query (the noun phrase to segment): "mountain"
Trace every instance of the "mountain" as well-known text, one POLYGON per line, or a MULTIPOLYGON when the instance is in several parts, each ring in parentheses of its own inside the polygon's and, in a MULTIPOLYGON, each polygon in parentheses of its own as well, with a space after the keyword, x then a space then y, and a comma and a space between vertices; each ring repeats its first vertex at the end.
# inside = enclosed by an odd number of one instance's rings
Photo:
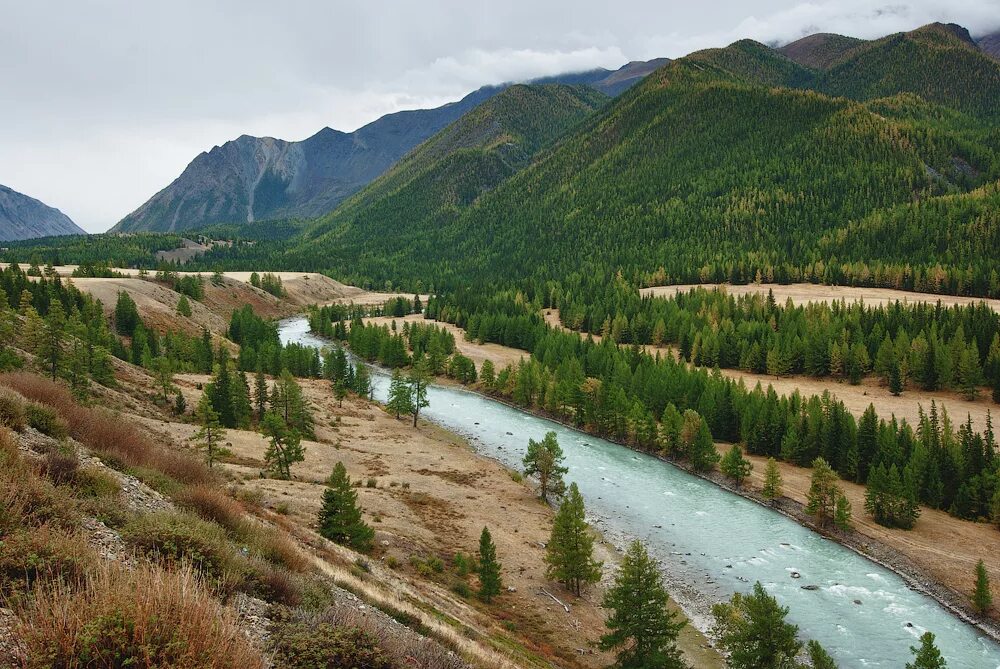
POLYGON ((593 87, 555 84, 513 85, 483 103, 424 143, 371 184, 313 225, 306 237, 324 236, 324 243, 332 243, 334 236, 343 235, 336 243, 350 245, 374 239, 365 252, 379 254, 391 245, 391 239, 431 234, 454 221, 473 203, 528 164, 542 149, 604 104, 609 99, 593 87))
MULTIPOLYGON (((821 256, 821 238, 838 235, 856 221, 876 221, 879 213, 962 193, 1000 179, 1000 141, 989 102, 1000 93, 1000 65, 986 58, 956 26, 935 25, 852 46, 821 71, 802 65, 780 51, 749 40, 692 54, 659 68, 631 90, 573 126, 522 169, 440 217, 426 217, 413 207, 414 198, 353 200, 351 213, 338 211, 317 223, 286 258, 289 265, 328 268, 351 278, 373 282, 421 280, 441 285, 478 279, 495 282, 514 277, 606 276, 620 270, 637 280, 650 276, 686 281, 748 279, 757 271, 773 275, 777 268, 814 266, 832 256, 821 256)), ((419 179, 440 191, 456 190, 465 173, 431 164, 419 179)), ((942 254, 941 261, 980 268, 988 260, 977 250, 960 259, 942 254)), ((879 257, 857 253, 863 262, 879 257)))
POLYGON ((982 37, 977 42, 978 46, 984 53, 997 60, 1000 60, 1000 32, 996 32, 982 37))
POLYGON ((817 70, 826 70, 851 50, 865 43, 865 40, 829 33, 819 33, 804 37, 779 48, 779 52, 802 66, 817 70))
POLYGON ((0 241, 9 241, 51 236, 74 235, 83 235, 88 234, 76 225, 71 219, 57 209, 48 206, 38 200, 13 190, 0 184, 0 241))
MULTIPOLYGON (((434 109, 407 111, 386 115, 354 132, 345 133, 327 128, 304 140, 295 142, 246 135, 197 156, 178 178, 135 211, 123 218, 111 231, 181 231, 221 223, 240 223, 273 219, 312 218, 331 212, 340 202, 372 181, 415 147, 484 101, 506 89, 506 85, 483 87, 460 100, 434 109)), ((600 69, 540 79, 537 83, 587 84, 613 95, 622 92, 658 66, 660 60, 630 63, 616 71, 600 69)))

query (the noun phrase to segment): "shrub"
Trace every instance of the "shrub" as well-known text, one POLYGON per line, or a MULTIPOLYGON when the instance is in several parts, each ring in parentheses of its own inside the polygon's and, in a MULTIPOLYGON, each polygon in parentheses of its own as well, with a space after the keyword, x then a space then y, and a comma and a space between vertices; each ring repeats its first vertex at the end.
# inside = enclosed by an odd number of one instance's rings
POLYGON ((23 657, 18 659, 24 669, 61 668, 96 666, 196 667, 208 669, 260 669, 263 665, 262 659, 236 624, 234 612, 220 605, 198 582, 189 569, 169 572, 149 566, 128 570, 104 566, 87 580, 83 588, 76 591, 54 583, 39 591, 31 603, 17 611, 14 635, 23 642, 23 657))
POLYGON ((44 463, 45 474, 52 482, 58 485, 67 484, 73 482, 76 478, 79 467, 79 459, 74 451, 65 449, 52 449, 46 455, 44 463))
POLYGON ((79 518, 74 501, 66 491, 39 477, 24 460, 18 457, 16 451, 12 455, 5 455, 3 465, 0 469, 0 535, 19 527, 38 527, 49 524, 62 529, 71 530, 78 526, 79 518))
POLYGON ((159 446, 134 425, 121 419, 119 415, 107 410, 83 407, 75 402, 68 388, 57 382, 24 372, 0 374, 0 384, 13 389, 25 397, 58 410, 68 426, 69 434, 94 452, 124 468, 134 469, 140 472, 144 469, 153 470, 179 482, 190 484, 206 482, 212 479, 211 474, 204 464, 188 455, 159 446))
POLYGON ((464 581, 458 580, 452 584, 451 589, 456 594, 465 599, 469 599, 472 595, 472 590, 468 583, 464 581))
POLYGON ((73 483, 77 496, 84 498, 108 498, 117 497, 121 491, 121 487, 117 479, 111 474, 98 467, 92 466, 86 466, 76 470, 75 477, 73 483))
POLYGON ((348 628, 338 627, 326 622, 311 623, 307 622, 287 621, 276 624, 272 629, 271 642, 275 665, 292 669, 326 669, 330 667, 363 667, 367 669, 394 669, 396 665, 380 649, 374 636, 359 628, 348 628))
POLYGON ((55 439, 64 440, 69 434, 69 428, 67 424, 52 407, 36 402, 29 402, 24 405, 25 415, 28 425, 42 433, 55 439))
POLYGON ((193 511, 206 520, 212 521, 229 530, 234 530, 244 519, 246 511, 242 504, 217 487, 207 484, 200 484, 185 488, 175 496, 175 501, 182 506, 193 511))
POLYGON ((25 428, 26 424, 24 401, 22 397, 15 392, 8 389, 0 389, 0 424, 12 430, 20 432, 25 428))
POLYGON ((56 528, 49 524, 32 528, 20 528, 4 536, 0 544, 0 596, 9 595, 13 592, 29 592, 39 579, 56 579, 73 580, 80 577, 95 564, 95 557, 87 544, 78 534, 56 528))
POLYGON ((187 562, 207 577, 221 581, 224 575, 242 572, 236 553, 230 544, 222 527, 215 523, 203 520, 191 514, 182 512, 158 512, 137 517, 124 528, 122 535, 125 540, 151 557, 172 563, 187 562))
POLYGON ((292 607, 296 607, 302 604, 303 598, 301 579, 287 570, 261 559, 251 560, 250 568, 247 577, 250 582, 250 590, 257 596, 266 601, 292 607))

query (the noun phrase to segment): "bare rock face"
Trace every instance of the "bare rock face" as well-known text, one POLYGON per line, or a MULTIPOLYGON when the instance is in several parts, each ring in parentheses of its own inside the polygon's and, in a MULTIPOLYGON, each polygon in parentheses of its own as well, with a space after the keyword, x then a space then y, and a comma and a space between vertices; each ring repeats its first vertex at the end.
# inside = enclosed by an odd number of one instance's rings
POLYGON ((48 206, 38 200, 13 190, 0 184, 0 241, 10 241, 49 236, 87 234, 68 217, 57 209, 48 206))

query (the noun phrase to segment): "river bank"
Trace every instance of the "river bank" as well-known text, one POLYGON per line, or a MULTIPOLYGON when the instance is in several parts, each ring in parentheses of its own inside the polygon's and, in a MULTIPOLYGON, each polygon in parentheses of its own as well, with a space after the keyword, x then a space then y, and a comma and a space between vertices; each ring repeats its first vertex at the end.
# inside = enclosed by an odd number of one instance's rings
MULTIPOLYGON (((527 438, 539 438, 548 430, 556 430, 565 449, 571 478, 577 480, 600 527, 611 540, 641 538, 668 570, 671 582, 689 585, 694 598, 683 597, 681 591, 671 592, 690 612, 695 625, 706 626, 699 612, 759 579, 791 609, 793 621, 800 625, 803 634, 835 649, 842 666, 897 666, 921 631, 928 628, 938 634, 951 667, 1000 666, 1000 653, 989 635, 979 636, 925 587, 915 588, 896 570, 878 564, 892 562, 892 556, 875 554, 823 538, 791 516, 771 512, 745 495, 726 495, 715 480, 686 476, 684 469, 635 450, 613 448, 614 444, 524 411, 494 397, 468 391, 451 384, 431 386, 431 406, 423 412, 428 418, 473 440, 480 452, 511 467, 517 467, 527 438), (801 583, 820 583, 819 592, 802 590, 801 583), (789 575, 793 571, 803 574, 800 582, 789 575), (864 607, 852 602, 862 598, 864 607)), ((300 322, 294 329, 316 346, 327 343, 308 334, 300 322)), ((376 395, 382 397, 388 381, 380 378, 376 395)), ((910 577, 920 587, 920 576, 910 577)))

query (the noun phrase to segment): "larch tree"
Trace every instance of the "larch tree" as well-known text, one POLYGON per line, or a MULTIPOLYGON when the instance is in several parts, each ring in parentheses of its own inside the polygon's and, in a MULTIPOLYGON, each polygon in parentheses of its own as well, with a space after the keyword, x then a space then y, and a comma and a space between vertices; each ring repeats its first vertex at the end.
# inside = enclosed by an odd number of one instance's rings
POLYGON ((273 410, 269 410, 261 423, 261 430, 270 440, 269 445, 265 453, 265 461, 269 468, 281 479, 290 479, 290 465, 304 460, 304 448, 301 444, 301 438, 298 432, 286 424, 281 414, 273 410))
POLYGON ((407 379, 410 388, 411 396, 411 410, 413 417, 413 426, 416 426, 420 410, 430 405, 427 395, 428 389, 431 378, 430 364, 427 358, 422 356, 415 360, 407 379))
POLYGON ((562 502, 554 519, 551 535, 547 547, 545 559, 547 565, 546 576, 561 583, 579 597, 584 585, 598 582, 601 577, 602 563, 594 559, 593 554, 594 537, 586 521, 584 502, 576 483, 571 483, 566 497, 562 502))
POLYGON ((319 513, 319 533, 324 537, 337 543, 349 546, 360 551, 367 551, 371 549, 374 537, 374 530, 364 522, 361 510, 357 502, 357 491, 352 487, 350 479, 342 462, 338 462, 326 482, 321 509, 319 513))
POLYGON ((836 473, 824 459, 816 458, 812 464, 813 471, 807 498, 806 512, 815 517, 818 524, 822 526, 835 519, 838 498, 842 492, 837 484, 839 479, 836 473))
POLYGON ((752 463, 744 457, 740 445, 733 445, 720 462, 720 469, 725 475, 733 480, 737 487, 741 486, 751 473, 753 468, 752 463))
POLYGON ((770 502, 772 502, 783 496, 783 483, 779 467, 777 462, 773 457, 769 457, 765 469, 764 478, 764 482, 762 490, 762 496, 770 502))
POLYGON ((972 599, 973 605, 977 612, 981 614, 985 613, 992 607, 992 597, 989 578, 983 559, 979 559, 975 569, 975 586, 972 599))
POLYGON ((390 384, 388 400, 386 406, 390 413, 393 413, 398 420, 401 415, 412 413, 412 397, 409 385, 403 377, 398 369, 394 369, 390 384))
POLYGON ((196 446, 204 450, 209 467, 213 466, 215 461, 224 453, 221 444, 225 434, 224 428, 220 425, 219 416, 214 408, 207 392, 203 392, 198 404, 195 414, 200 427, 194 436, 196 446))
POLYGON ((906 669, 947 669, 947 664, 935 644, 935 635, 927 630, 920 638, 920 645, 916 647, 910 647, 915 659, 911 662, 906 664, 906 669))
POLYGON ((629 547, 616 574, 615 581, 603 598, 602 606, 610 611, 605 623, 608 632, 599 639, 600 650, 616 652, 615 667, 622 669, 641 668, 684 669, 688 667, 677 645, 678 635, 686 622, 676 620, 677 614, 668 609, 669 597, 664 587, 659 569, 639 541, 634 541, 629 547))
POLYGON ((490 603, 494 597, 500 594, 502 588, 501 565, 497 557, 496 548, 488 528, 484 527, 481 534, 479 548, 478 574, 480 582, 478 595, 485 603, 490 603))
POLYGON ((564 475, 569 469, 562 465, 565 457, 561 448, 558 443, 556 433, 550 430, 541 441, 529 440, 527 451, 523 459, 523 464, 525 468, 525 476, 537 476, 539 483, 539 497, 547 502, 549 495, 561 495, 565 489, 564 475))
POLYGON ((728 666, 732 669, 751 669, 791 667, 803 644, 797 639, 798 627, 785 621, 789 609, 780 606, 775 598, 767 593, 761 583, 756 582, 751 593, 735 593, 729 602, 714 605, 711 610, 715 621, 713 632, 722 648, 728 655, 728 666))

